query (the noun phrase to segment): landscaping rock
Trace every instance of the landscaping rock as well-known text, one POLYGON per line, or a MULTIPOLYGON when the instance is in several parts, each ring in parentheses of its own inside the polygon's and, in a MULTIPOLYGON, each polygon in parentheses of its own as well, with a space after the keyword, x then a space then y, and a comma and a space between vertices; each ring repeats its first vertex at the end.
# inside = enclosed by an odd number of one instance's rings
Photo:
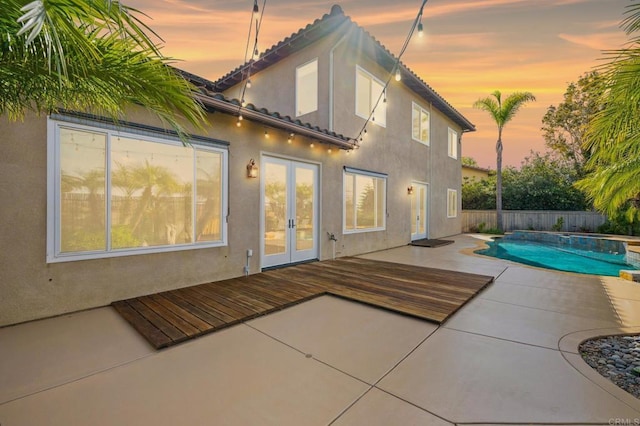
POLYGON ((611 336, 589 340, 582 343, 579 348, 579 351, 585 361, 593 368, 616 385, 640 399, 640 335, 634 335, 632 336, 611 336))

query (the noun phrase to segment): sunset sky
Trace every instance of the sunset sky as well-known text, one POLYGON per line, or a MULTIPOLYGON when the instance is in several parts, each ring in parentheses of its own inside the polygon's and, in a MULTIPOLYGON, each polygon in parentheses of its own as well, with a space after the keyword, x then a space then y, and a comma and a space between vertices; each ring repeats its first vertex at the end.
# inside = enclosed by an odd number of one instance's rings
MULTIPOLYGON (((507 94, 516 91, 531 91, 537 98, 537 102, 527 105, 506 128, 503 136, 505 165, 518 166, 530 150, 545 151, 544 142, 540 130, 542 118, 548 107, 560 103, 568 84, 602 62, 602 51, 621 47, 628 39, 619 26, 630 0, 428 0, 424 10, 425 38, 415 37, 401 60, 476 125, 477 131, 463 137, 463 155, 475 158, 480 166, 495 168, 495 141, 498 131, 486 112, 472 109, 474 101, 498 89, 507 94)), ((253 0, 122 0, 149 16, 148 25, 164 39, 164 55, 181 59, 178 67, 213 81, 243 63, 253 0)), ((333 1, 303 0, 297 1, 267 0, 259 41, 259 51, 264 50, 330 11, 332 4, 338 3, 352 20, 370 32, 393 53, 399 52, 421 4, 421 0, 351 0, 333 1)))

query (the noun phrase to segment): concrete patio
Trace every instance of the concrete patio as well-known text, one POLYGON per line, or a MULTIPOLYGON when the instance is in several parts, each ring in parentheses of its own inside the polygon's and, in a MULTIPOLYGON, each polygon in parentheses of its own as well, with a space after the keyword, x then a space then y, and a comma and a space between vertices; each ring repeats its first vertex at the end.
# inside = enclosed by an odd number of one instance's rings
POLYGON ((470 235, 455 236, 455 244, 434 249, 408 246, 367 255, 367 258, 496 276, 496 281, 441 326, 326 295, 313 300, 161 351, 154 351, 112 308, 106 307, 0 329, 0 426, 62 425, 402 425, 498 424, 640 424, 640 401, 609 382, 584 363, 577 351, 578 343, 589 337, 614 333, 640 333, 640 284, 619 279, 553 272, 468 254, 479 240, 470 235))

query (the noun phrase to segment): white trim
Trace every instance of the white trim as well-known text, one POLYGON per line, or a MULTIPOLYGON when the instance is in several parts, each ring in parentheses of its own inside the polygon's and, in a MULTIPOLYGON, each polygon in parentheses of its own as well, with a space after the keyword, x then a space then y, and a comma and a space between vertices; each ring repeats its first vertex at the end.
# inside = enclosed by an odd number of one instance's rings
POLYGON ((449 157, 457 160, 459 156, 458 149, 458 132, 453 129, 450 127, 448 127, 447 142, 447 149, 448 155, 449 157), (452 135, 456 136, 455 137, 455 141, 452 145, 452 135), (455 155, 451 155, 452 153, 452 146, 455 151, 455 155))
MULTIPOLYGON (((412 100, 411 119, 411 130, 412 140, 418 142, 427 146, 430 146, 431 130, 431 113, 419 104, 412 100), (428 130, 427 139, 425 142, 421 139, 416 139, 413 135, 413 125, 414 127, 413 118, 414 110, 416 107, 419 109, 419 113, 427 115, 427 124, 428 130)), ((419 129, 419 134, 422 134, 421 123, 420 117, 419 116, 418 125, 419 129)))
POLYGON ((454 189, 448 188, 447 191, 447 218, 457 218, 458 216, 458 191, 454 189), (455 202, 452 206, 451 204, 451 194, 455 194, 455 202), (453 207, 455 215, 451 215, 451 207, 453 207))
MULTIPOLYGON (((368 171, 347 167, 345 165, 343 172, 342 214, 343 218, 342 230, 343 234, 353 234, 370 232, 385 231, 386 229, 387 203, 387 185, 388 177, 386 174, 368 171), (383 181, 384 185, 384 192, 382 226, 358 229, 357 226, 357 209, 354 208, 353 213, 353 223, 356 224, 356 229, 347 229, 346 195, 346 180, 345 178, 347 174, 354 176, 353 196, 355 197, 355 180, 358 175, 372 177, 383 181)), ((377 191, 374 191, 374 197, 376 197, 375 205, 378 206, 377 199, 378 195, 377 191)), ((378 213, 378 209, 376 208, 374 213, 374 217, 378 213)), ((354 206, 357 201, 354 198, 354 206)))
MULTIPOLYGON (((385 91, 385 83, 379 79, 359 65, 356 65, 356 69, 354 86, 355 98, 354 96, 355 115, 366 120, 369 118, 369 115, 365 116, 358 113, 358 86, 357 82, 358 78, 358 73, 361 72, 367 76, 370 80, 369 87, 369 105, 368 109, 370 115, 377 99, 373 99, 373 93, 372 82, 377 82, 385 91)), ((386 128, 387 126, 387 112, 385 106, 384 117, 384 123, 381 123, 379 119, 378 120, 372 119, 371 122, 381 127, 386 128)), ((375 119, 375 114, 371 117, 375 119)))
POLYGON ((317 57, 309 61, 296 67, 295 72, 295 116, 298 117, 314 112, 318 110, 319 92, 318 84, 319 78, 319 74, 318 59, 317 57), (311 109, 307 111, 299 111, 299 101, 301 96, 305 96, 309 91, 309 88, 300 86, 299 75, 299 71, 303 68, 315 63, 315 87, 313 88, 315 91, 315 106, 311 109))
MULTIPOLYGON (((180 141, 127 132, 126 129, 111 129, 100 126, 95 127, 63 120, 58 120, 48 117, 47 122, 47 244, 46 263, 53 263, 92 259, 119 257, 143 254, 158 253, 227 246, 228 242, 228 228, 227 224, 228 206, 228 149, 217 144, 211 145, 195 140, 191 141, 195 162, 195 154, 197 150, 215 152, 222 155, 220 172, 222 197, 220 212, 221 230, 221 240, 213 242, 196 242, 185 244, 119 249, 111 249, 111 216, 110 212, 111 202, 111 176, 110 172, 111 156, 111 137, 116 136, 126 138, 139 139, 149 142, 160 143, 175 146, 183 146, 180 141), (104 133, 106 137, 105 156, 105 250, 67 253, 62 253, 60 245, 61 239, 60 219, 61 215, 60 178, 61 173, 60 166, 61 155, 60 150, 59 130, 60 126, 83 131, 104 133)), ((194 193, 193 202, 195 206, 195 193, 196 189, 194 184, 194 193)), ((196 222, 195 214, 192 220, 194 227, 196 222)))

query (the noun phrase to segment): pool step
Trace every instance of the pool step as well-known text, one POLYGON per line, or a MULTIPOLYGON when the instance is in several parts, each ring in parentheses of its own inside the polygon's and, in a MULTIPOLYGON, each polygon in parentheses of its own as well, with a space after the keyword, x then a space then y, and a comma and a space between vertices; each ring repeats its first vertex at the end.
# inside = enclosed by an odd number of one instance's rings
POLYGON ((640 282, 640 271, 632 270, 621 270, 619 273, 620 278, 627 280, 629 280, 635 282, 640 282))

